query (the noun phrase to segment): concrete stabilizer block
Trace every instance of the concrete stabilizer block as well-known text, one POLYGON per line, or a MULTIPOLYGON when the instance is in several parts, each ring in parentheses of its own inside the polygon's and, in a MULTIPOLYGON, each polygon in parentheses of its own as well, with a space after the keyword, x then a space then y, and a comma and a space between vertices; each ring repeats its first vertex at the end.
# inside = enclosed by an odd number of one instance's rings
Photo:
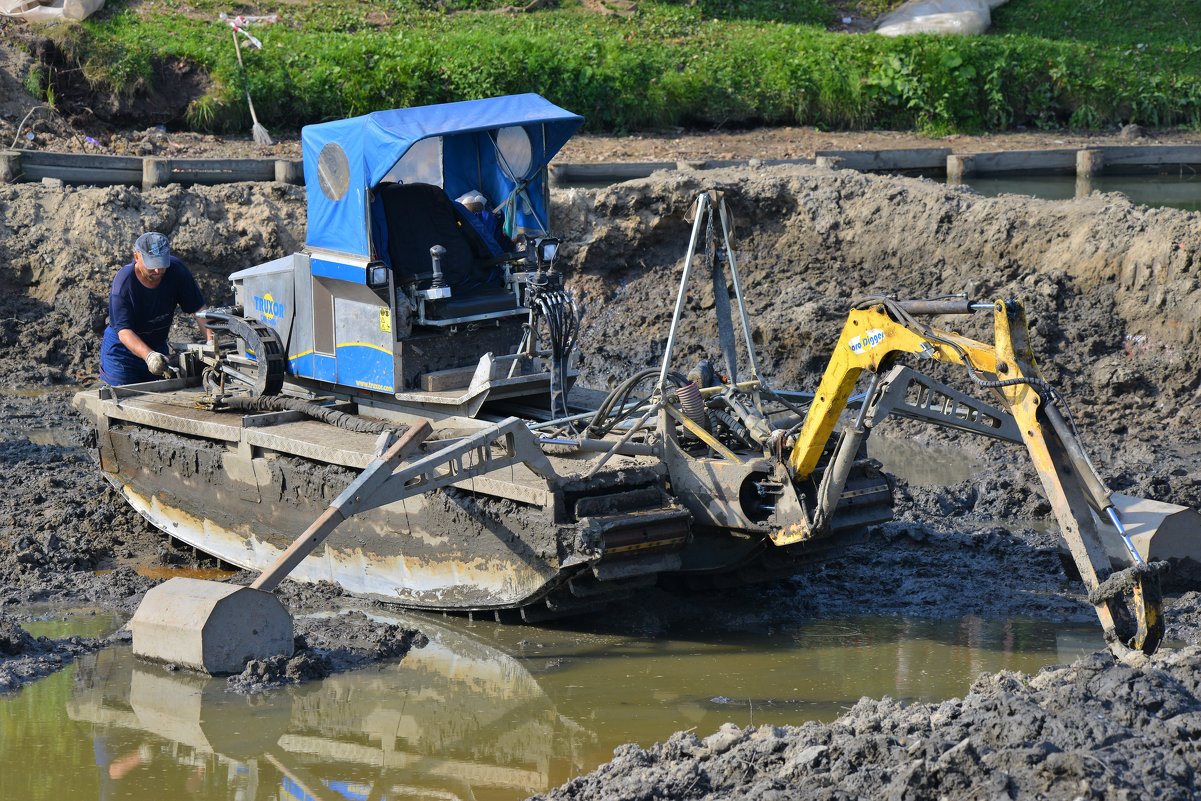
POLYGON ((260 659, 279 654, 291 657, 294 651, 292 618, 283 605, 273 594, 246 587, 196 579, 178 577, 149 590, 130 622, 135 655, 151 660, 179 665, 211 674, 239 673, 249 659, 260 659))

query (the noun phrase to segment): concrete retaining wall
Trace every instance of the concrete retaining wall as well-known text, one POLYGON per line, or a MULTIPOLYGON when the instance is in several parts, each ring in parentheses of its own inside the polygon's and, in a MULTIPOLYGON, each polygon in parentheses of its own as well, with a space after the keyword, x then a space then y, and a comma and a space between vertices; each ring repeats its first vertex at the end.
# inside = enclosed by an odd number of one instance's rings
POLYGON ((173 183, 190 184, 217 184, 247 181, 277 181, 296 184, 304 184, 302 162, 298 160, 248 159, 177 159, 60 153, 26 150, 0 151, 0 183, 27 181, 60 181, 67 184, 90 185, 139 185, 145 188, 173 183))
MULTIPOLYGON (((952 153, 949 148, 924 148, 869 151, 849 150, 818 151, 813 159, 672 161, 627 163, 551 164, 551 180, 557 185, 600 185, 645 177, 658 170, 698 170, 732 167, 752 168, 783 164, 811 164, 870 172, 894 173, 915 172, 945 174, 951 184, 972 176, 996 175, 1071 174, 1088 179, 1111 171, 1156 173, 1201 170, 1201 145, 1101 146, 1093 148, 969 153, 952 153)), ((0 151, 0 183, 49 180, 72 184, 104 185, 129 184, 148 188, 169 183, 212 184, 251 181, 276 181, 302 185, 304 180, 301 160, 239 159, 169 159, 58 153, 24 150, 0 151)))

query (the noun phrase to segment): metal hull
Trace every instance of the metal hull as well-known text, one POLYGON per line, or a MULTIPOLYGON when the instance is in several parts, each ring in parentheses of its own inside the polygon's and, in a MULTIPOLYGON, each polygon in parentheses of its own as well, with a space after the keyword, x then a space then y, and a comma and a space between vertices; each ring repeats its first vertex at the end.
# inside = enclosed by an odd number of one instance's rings
MULTIPOLYGON (((762 470, 759 459, 723 469, 701 461, 690 481, 670 470, 684 470, 685 456, 674 449, 671 459, 635 454, 616 455, 593 474, 600 452, 545 456, 549 472, 542 474, 521 461, 353 515, 291 574, 296 581, 333 581, 350 593, 416 609, 485 612, 518 609, 526 620, 580 613, 640 591, 668 576, 722 583, 742 583, 785 575, 846 541, 849 533, 891 515, 889 506, 848 508, 835 536, 782 548, 770 544, 766 535, 775 519, 752 523, 737 512, 738 488, 762 470)), ((153 392, 121 388, 113 398, 97 392, 78 394, 75 405, 97 425, 97 451, 103 475, 133 508, 171 537, 240 568, 264 571, 354 479, 373 457, 376 437, 286 413, 245 414, 213 412, 196 406, 202 392, 185 382, 163 383, 153 392)), ((487 423, 457 416, 436 422, 438 436, 450 442, 487 423)))

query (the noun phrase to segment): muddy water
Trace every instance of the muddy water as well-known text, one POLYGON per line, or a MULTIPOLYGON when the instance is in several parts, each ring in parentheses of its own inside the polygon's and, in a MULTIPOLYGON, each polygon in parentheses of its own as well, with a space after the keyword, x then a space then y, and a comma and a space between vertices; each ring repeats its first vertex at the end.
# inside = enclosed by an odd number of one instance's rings
MULTIPOLYGON (((1040 621, 852 619, 709 631, 673 631, 664 638, 474 623, 458 619, 407 617, 401 621, 426 631, 431 643, 402 660, 251 699, 227 692, 223 682, 138 663, 126 647, 107 649, 0 701, 0 798, 203 799, 516 799, 547 790, 610 759, 614 746, 631 741, 647 746, 679 729, 715 730, 724 721, 756 724, 832 720, 863 695, 928 700, 963 695, 978 673, 1005 669, 1029 671, 1094 650, 1102 644, 1091 627, 1056 626, 1040 621)), ((114 621, 91 617, 74 620, 92 632, 114 621)))
POLYGON ((1094 192, 1119 192, 1125 194, 1133 203, 1155 207, 1161 206, 1201 212, 1201 175, 1192 173, 1175 175, 1107 175, 1081 181, 1070 175, 988 177, 984 176, 970 177, 963 182, 980 194, 991 197, 1003 194, 1022 194, 1050 200, 1063 200, 1094 192))

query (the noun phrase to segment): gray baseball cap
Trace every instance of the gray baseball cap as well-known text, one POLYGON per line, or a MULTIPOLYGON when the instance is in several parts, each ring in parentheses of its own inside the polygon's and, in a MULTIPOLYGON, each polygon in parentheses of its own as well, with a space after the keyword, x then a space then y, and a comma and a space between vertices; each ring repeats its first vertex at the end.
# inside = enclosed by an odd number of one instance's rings
POLYGON ((148 232, 141 235, 135 242, 135 251, 141 255, 146 267, 150 269, 164 269, 170 265, 171 249, 167 237, 157 232, 148 232))

